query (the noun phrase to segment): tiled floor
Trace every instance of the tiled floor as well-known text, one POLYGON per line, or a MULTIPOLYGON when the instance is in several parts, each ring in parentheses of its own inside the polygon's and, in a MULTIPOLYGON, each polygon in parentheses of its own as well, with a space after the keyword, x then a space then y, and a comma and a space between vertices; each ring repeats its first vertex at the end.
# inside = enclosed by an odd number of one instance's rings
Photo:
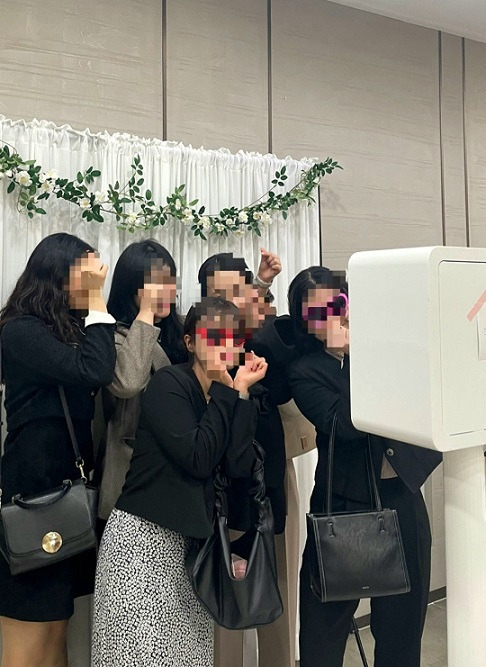
MULTIPOLYGON (((428 609, 422 647, 422 667, 447 667, 446 640, 446 601, 442 600, 431 604, 428 609)), ((344 667, 362 667, 362 662, 359 655, 355 639, 352 635, 349 640, 344 665, 344 667)), ((373 640, 369 628, 364 628, 360 633, 367 658, 369 663, 369 667, 372 667, 373 651, 373 640)))

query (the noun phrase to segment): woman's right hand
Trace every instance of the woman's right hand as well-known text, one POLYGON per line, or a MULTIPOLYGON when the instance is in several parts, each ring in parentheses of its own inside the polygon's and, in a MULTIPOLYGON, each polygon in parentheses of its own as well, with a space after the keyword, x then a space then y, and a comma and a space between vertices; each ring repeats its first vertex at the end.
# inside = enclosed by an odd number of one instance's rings
POLYGON ((349 355, 349 322, 346 320, 343 324, 344 335, 345 337, 345 342, 343 346, 343 352, 348 355, 349 355))
POLYGON ((156 313, 157 313, 158 299, 159 298, 158 291, 156 287, 145 286, 142 290, 139 291, 140 301, 140 305, 139 312, 136 319, 147 323, 153 325, 156 313))

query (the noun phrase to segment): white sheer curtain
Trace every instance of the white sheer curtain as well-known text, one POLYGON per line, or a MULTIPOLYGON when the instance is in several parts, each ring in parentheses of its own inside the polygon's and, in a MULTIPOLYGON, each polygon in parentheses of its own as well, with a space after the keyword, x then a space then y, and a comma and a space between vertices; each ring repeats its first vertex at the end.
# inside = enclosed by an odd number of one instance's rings
MULTIPOLYGON (((181 144, 140 138, 125 134, 78 132, 67 126, 59 127, 47 121, 12 121, 0 115, 0 142, 11 144, 24 159, 36 159, 44 169, 57 169, 61 177, 74 178, 77 172, 92 166, 101 170, 102 176, 95 185, 98 190, 106 190, 109 183, 124 182, 130 177, 130 165, 135 155, 139 154, 144 168, 144 188, 151 189, 155 201, 163 203, 178 185, 186 184, 188 199, 198 199, 210 214, 228 205, 245 206, 257 199, 269 189, 275 172, 285 164, 289 188, 298 181, 301 171, 309 167, 311 162, 241 151, 235 155, 224 149, 216 150, 195 149, 181 144)), ((272 288, 279 314, 287 312, 286 294, 289 283, 299 270, 320 262, 318 207, 303 204, 291 210, 286 221, 276 214, 273 224, 264 229, 262 238, 248 234, 241 239, 211 239, 207 242, 194 238, 178 221, 148 232, 132 234, 117 230, 114 219, 103 224, 83 221, 78 208, 64 201, 51 198, 46 205, 47 216, 37 216, 31 220, 23 213, 17 212, 14 195, 7 195, 5 181, 0 186, 0 296, 2 305, 12 289, 30 254, 40 240, 51 233, 62 231, 73 233, 99 249, 103 260, 111 266, 107 285, 120 252, 130 243, 141 238, 154 238, 166 246, 175 259, 182 281, 181 312, 185 313, 198 296, 197 273, 199 266, 209 256, 220 251, 230 251, 245 258, 250 268, 256 270, 259 260, 259 250, 262 246, 280 255, 284 269, 272 288)), ((303 520, 312 486, 316 457, 314 452, 297 460, 296 465, 301 497, 301 516, 303 520)), ((82 647, 78 647, 71 661, 73 665, 83 665, 82 647)), ((305 526, 302 519, 301 535, 303 539, 305 526)))
MULTIPOLYGON (((12 121, 0 116, 0 141, 10 143, 26 159, 36 159, 45 169, 56 168, 62 177, 74 178, 77 172, 92 165, 101 170, 102 176, 95 185, 101 190, 118 180, 122 183, 129 178, 132 158, 139 153, 144 167, 145 187, 151 189, 155 201, 163 203, 178 185, 186 184, 189 201, 197 198, 212 214, 229 205, 243 206, 250 204, 269 189, 275 171, 286 165, 289 185, 293 185, 299 178, 302 169, 308 168, 310 162, 287 159, 281 160, 272 155, 240 152, 234 155, 223 149, 217 151, 191 148, 176 143, 142 139, 124 134, 77 132, 68 126, 58 127, 46 121, 12 121)), ((264 229, 262 238, 248 234, 240 239, 211 239, 207 242, 195 238, 178 222, 169 223, 163 228, 132 234, 117 230, 114 219, 101 224, 83 221, 78 208, 64 201, 50 199, 46 207, 47 215, 30 219, 16 209, 14 196, 5 194, 5 186, 1 186, 0 199, 0 238, 2 262, 0 277, 1 297, 4 301, 34 247, 44 236, 57 231, 66 231, 77 235, 98 248, 112 270, 121 251, 132 241, 149 237, 157 239, 173 254, 182 280, 181 308, 184 313, 198 295, 197 270, 206 257, 220 251, 231 251, 245 258, 251 269, 256 269, 261 245, 281 255, 284 271, 275 283, 276 304, 280 312, 286 312, 286 289, 292 277, 301 269, 319 261, 319 224, 317 207, 302 205, 291 211, 286 221, 276 214, 273 224, 264 229)))

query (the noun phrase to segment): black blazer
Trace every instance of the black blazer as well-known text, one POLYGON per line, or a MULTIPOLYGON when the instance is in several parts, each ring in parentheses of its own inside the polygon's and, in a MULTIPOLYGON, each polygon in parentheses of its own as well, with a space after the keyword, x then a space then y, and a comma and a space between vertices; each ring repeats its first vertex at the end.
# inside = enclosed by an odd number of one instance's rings
POLYGON ((218 464, 222 463, 228 475, 234 477, 249 477, 254 459, 253 441, 255 433, 257 411, 254 402, 240 399, 237 391, 217 382, 212 383, 209 392, 211 399, 207 404, 201 386, 188 363, 176 366, 165 367, 156 372, 150 381, 142 401, 142 409, 130 467, 122 493, 116 507, 186 536, 200 538, 208 537, 213 531, 214 500, 213 473, 218 464))
MULTIPOLYGON (((322 349, 297 358, 288 368, 288 377, 294 399, 302 413, 315 425, 317 433, 318 462, 315 477, 316 488, 325 489, 327 482, 327 463, 328 441, 334 415, 337 415, 333 487, 333 493, 352 500, 367 503, 370 497, 365 455, 368 435, 356 429, 351 420, 349 358, 346 354, 342 363, 322 349)), ((369 435, 375 472, 379 484, 383 454, 387 458, 398 475, 412 492, 418 491, 427 478, 443 459, 441 453, 374 435, 369 435)))

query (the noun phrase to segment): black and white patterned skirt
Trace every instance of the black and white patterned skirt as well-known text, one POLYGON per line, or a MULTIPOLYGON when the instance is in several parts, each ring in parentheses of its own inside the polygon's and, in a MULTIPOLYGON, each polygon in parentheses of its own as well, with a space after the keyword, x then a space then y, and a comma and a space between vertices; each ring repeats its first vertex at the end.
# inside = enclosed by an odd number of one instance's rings
POLYGON ((115 509, 110 516, 101 543, 96 575, 92 654, 92 667, 213 667, 213 622, 193 593, 184 565, 189 540, 181 535, 123 511, 115 509))

